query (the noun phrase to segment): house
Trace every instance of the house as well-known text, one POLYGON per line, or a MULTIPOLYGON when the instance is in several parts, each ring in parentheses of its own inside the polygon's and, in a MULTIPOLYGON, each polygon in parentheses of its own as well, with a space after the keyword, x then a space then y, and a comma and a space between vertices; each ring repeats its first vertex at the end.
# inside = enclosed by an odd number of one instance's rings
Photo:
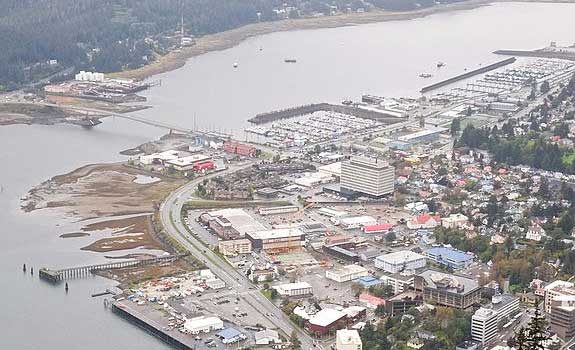
POLYGON ((281 344, 281 339, 277 331, 269 329, 267 329, 254 333, 255 339, 255 345, 260 345, 281 344))
POLYGON ((385 305, 385 299, 374 296, 368 293, 364 293, 360 294, 359 299, 360 303, 371 309, 375 309, 380 305, 385 305))
POLYGON ((458 213, 454 214, 452 214, 445 218, 441 219, 441 224, 443 227, 448 229, 453 228, 462 228, 466 226, 468 222, 468 217, 462 214, 458 213))
POLYGON ((425 214, 415 216, 412 220, 408 221, 407 224, 408 228, 413 230, 422 229, 432 229, 436 227, 441 224, 441 217, 438 215, 432 215, 427 213, 423 213, 425 214))
POLYGON ((539 242, 542 238, 546 236, 546 233, 539 223, 534 223, 528 228, 525 239, 536 241, 539 242))

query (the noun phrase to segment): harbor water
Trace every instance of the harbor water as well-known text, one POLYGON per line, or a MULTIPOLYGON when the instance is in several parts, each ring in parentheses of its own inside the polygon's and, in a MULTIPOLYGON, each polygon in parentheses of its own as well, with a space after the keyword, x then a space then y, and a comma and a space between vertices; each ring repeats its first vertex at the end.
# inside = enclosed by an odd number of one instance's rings
MULTIPOLYGON (((501 59, 490 52, 499 49, 532 49, 546 46, 552 40, 564 45, 573 43, 575 4, 499 3, 472 10, 439 14, 419 19, 336 28, 276 33, 250 39, 233 48, 192 58, 184 68, 154 77, 162 80, 162 85, 145 92, 153 109, 136 112, 141 116, 191 128, 198 127, 234 133, 241 138, 248 119, 258 113, 304 104, 322 102, 339 102, 344 99, 358 99, 363 94, 398 96, 416 96, 423 86, 501 59), (285 58, 297 58, 297 63, 285 64, 285 58), (420 73, 434 74, 430 79, 419 78, 420 73), (440 60, 447 65, 440 69, 436 67, 440 60)), ((21 350, 74 348, 95 349, 167 349, 167 346, 103 308, 103 298, 90 298, 91 294, 102 291, 115 283, 101 278, 69 281, 70 289, 67 295, 63 286, 53 286, 38 280, 37 269, 42 266, 57 268, 105 261, 102 254, 80 251, 83 239, 61 239, 59 235, 77 230, 81 224, 49 209, 27 214, 20 210, 20 200, 30 188, 56 175, 65 173, 85 164, 123 160, 118 152, 160 136, 163 130, 115 118, 109 118, 91 131, 75 126, 0 126, 0 269, 1 277, 0 348, 21 350), (22 271, 23 262, 36 270, 34 275, 22 271)))

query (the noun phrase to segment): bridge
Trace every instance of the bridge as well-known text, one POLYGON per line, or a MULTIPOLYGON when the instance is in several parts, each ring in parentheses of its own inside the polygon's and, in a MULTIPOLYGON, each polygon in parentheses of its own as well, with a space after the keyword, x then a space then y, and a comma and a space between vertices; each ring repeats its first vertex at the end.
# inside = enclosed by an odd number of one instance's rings
POLYGON ((87 277, 95 272, 100 271, 133 267, 140 267, 158 264, 171 263, 186 255, 184 254, 177 255, 170 255, 144 259, 115 262, 100 264, 66 268, 58 270, 52 270, 44 267, 39 270, 39 277, 44 280, 54 283, 58 283, 67 279, 87 277))

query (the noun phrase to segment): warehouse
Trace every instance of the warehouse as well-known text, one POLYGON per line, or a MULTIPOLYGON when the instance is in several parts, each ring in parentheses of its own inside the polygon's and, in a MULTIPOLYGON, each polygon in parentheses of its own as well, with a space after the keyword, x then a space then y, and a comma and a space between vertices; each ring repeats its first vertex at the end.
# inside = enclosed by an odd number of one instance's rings
POLYGON ((168 161, 177 159, 179 156, 179 152, 174 150, 170 150, 158 153, 154 153, 149 155, 143 155, 139 157, 140 163, 146 165, 159 164, 163 165, 164 163, 168 161))
POLYGON ((445 132, 449 129, 441 127, 437 127, 435 128, 431 128, 399 137, 397 139, 398 141, 405 142, 410 144, 414 144, 422 142, 428 142, 432 141, 437 140, 440 134, 445 132))
POLYGON ((431 260, 438 264, 445 266, 452 269, 461 269, 466 268, 473 263, 474 258, 474 254, 469 254, 453 248, 449 247, 434 247, 425 251, 426 257, 431 260))
POLYGON ((357 216, 355 217, 348 217, 340 219, 340 224, 343 229, 357 229, 366 226, 376 225, 378 221, 374 218, 370 216, 357 216))
POLYGON ((201 221, 205 223, 221 237, 225 239, 233 239, 243 237, 245 236, 246 232, 265 230, 267 228, 242 209, 236 208, 225 208, 227 209, 214 210, 201 215, 201 221))
POLYGON ((305 240, 305 233, 298 228, 277 228, 279 229, 264 230, 253 232, 248 232, 245 237, 252 242, 253 249, 260 250, 270 254, 288 252, 300 249, 305 240))
POLYGON ((326 278, 333 280, 340 283, 355 280, 361 277, 368 276, 368 270, 360 265, 350 264, 352 265, 347 265, 335 270, 326 271, 326 278))
POLYGON ((201 316, 203 317, 199 317, 186 320, 184 327, 186 330, 192 334, 198 334, 202 332, 207 333, 215 330, 219 330, 224 328, 223 321, 217 317, 214 316, 210 317, 205 317, 201 316))
POLYGON ((210 157, 206 155, 200 154, 195 154, 190 156, 174 159, 172 159, 165 162, 165 166, 170 166, 179 171, 185 171, 194 170, 194 165, 201 162, 204 162, 210 159, 210 157))

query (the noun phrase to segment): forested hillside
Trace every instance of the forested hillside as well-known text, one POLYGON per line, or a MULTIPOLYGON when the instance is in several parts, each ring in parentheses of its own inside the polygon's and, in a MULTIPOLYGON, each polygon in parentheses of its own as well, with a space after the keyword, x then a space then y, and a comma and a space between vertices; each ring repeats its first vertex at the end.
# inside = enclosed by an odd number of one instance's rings
MULTIPOLYGON (((271 21, 281 19, 276 10, 291 8, 287 16, 293 17, 321 13, 329 14, 334 5, 337 9, 351 9, 380 7, 393 10, 407 10, 416 8, 415 0, 373 0, 369 3, 359 0, 337 1, 312 0, 308 1, 294 0, 78 0, 0 0, 0 90, 16 88, 67 67, 108 72, 141 66, 153 59, 155 53, 161 54, 177 45, 175 32, 179 31, 181 18, 183 14, 187 33, 197 36, 226 30, 258 21, 271 21), (57 60, 58 64, 53 61, 48 65, 47 60, 57 60)), ((432 6, 432 0, 417 1, 422 6, 432 6)))

